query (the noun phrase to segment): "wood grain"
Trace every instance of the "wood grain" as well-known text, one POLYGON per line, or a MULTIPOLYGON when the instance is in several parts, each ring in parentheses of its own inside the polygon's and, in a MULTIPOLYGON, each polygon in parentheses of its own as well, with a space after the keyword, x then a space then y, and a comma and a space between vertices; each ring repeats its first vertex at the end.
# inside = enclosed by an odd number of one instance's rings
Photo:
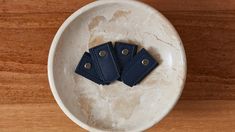
MULTIPOLYGON (((172 23, 176 28, 180 35, 183 41, 187 55, 188 67, 187 82, 180 102, 171 114, 158 125, 149 130, 150 132, 157 131, 179 131, 183 132, 192 131, 230 131, 234 129, 235 113, 235 53, 235 0, 208 0, 204 1, 182 0, 141 0, 162 12, 172 23)), ((93 0, 12 0, 0 0, 0 102, 0 131, 76 131, 84 131, 67 118, 59 109, 54 100, 50 91, 47 78, 47 58, 50 45, 55 33, 66 18, 75 11, 93 0)))

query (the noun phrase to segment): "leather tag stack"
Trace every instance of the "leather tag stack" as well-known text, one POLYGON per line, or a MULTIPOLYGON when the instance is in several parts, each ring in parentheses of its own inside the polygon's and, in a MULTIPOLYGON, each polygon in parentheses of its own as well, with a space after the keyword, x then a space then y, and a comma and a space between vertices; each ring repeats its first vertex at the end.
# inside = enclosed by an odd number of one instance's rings
POLYGON ((137 54, 137 45, 119 42, 115 42, 114 48, 111 41, 106 43, 102 44, 88 50, 91 53, 85 52, 80 61, 75 71, 78 74, 98 84, 104 85, 108 85, 117 80, 121 81, 127 85, 132 87, 132 86, 136 85, 142 81, 152 70, 158 66, 158 62, 143 48, 137 54))

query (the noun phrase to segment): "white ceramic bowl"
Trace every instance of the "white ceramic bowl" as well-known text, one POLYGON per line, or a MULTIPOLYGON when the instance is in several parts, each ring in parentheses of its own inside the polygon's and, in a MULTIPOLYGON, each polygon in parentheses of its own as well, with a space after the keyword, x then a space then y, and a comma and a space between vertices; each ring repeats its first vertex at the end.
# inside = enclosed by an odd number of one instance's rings
POLYGON ((73 121, 85 129, 91 131, 126 131, 131 132, 142 131, 149 128, 160 121, 173 108, 180 96, 183 88, 186 76, 186 62, 184 49, 180 38, 174 28, 164 16, 154 9, 142 3, 135 1, 113 0, 92 2, 80 9, 70 16, 62 25, 55 36, 51 46, 48 61, 48 74, 51 90, 58 104, 65 114, 73 121), (107 86, 100 86, 74 73, 74 71, 84 52, 92 47, 107 41, 121 41, 133 43, 145 48, 160 62, 160 65, 139 84, 131 88, 122 83, 117 81, 107 86))

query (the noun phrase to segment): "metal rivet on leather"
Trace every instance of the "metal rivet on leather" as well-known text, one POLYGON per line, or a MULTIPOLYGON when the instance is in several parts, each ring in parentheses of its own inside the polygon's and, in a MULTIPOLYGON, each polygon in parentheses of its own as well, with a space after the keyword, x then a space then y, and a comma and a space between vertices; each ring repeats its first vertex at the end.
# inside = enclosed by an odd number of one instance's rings
POLYGON ((85 63, 84 66, 84 68, 89 70, 90 68, 91 70, 91 63, 85 63))
POLYGON ((123 55, 128 55, 129 51, 128 49, 123 49, 122 52, 123 55))
POLYGON ((149 64, 149 60, 147 59, 143 59, 142 62, 143 65, 146 66, 149 64))
POLYGON ((106 51, 103 50, 99 52, 99 56, 102 57, 106 56, 107 52, 106 54, 106 51))

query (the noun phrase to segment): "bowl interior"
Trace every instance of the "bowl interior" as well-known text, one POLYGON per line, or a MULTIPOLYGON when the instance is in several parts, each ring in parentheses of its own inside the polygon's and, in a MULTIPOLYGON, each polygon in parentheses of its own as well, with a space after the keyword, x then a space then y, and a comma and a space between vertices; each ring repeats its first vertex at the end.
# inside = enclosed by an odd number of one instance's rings
POLYGON ((53 81, 49 81, 55 85, 51 87, 57 92, 53 92, 54 96, 56 93, 65 107, 75 118, 75 122, 80 125, 85 126, 86 129, 121 131, 140 131, 149 127, 161 120, 167 114, 177 101, 180 95, 184 85, 186 68, 184 50, 180 39, 177 33, 170 23, 159 13, 153 9, 141 3, 132 1, 112 1, 106 2, 98 1, 87 6, 74 14, 77 17, 70 18, 70 22, 61 26, 65 28, 59 35, 58 39, 54 40, 55 49, 52 55, 53 59, 48 62, 53 64, 49 69, 53 77, 53 81), (117 81, 107 86, 100 86, 74 73, 74 71, 84 52, 92 47, 108 41, 120 41, 137 44, 139 49, 143 48, 147 49, 160 64, 160 65, 139 84, 131 88, 122 83, 117 81))

